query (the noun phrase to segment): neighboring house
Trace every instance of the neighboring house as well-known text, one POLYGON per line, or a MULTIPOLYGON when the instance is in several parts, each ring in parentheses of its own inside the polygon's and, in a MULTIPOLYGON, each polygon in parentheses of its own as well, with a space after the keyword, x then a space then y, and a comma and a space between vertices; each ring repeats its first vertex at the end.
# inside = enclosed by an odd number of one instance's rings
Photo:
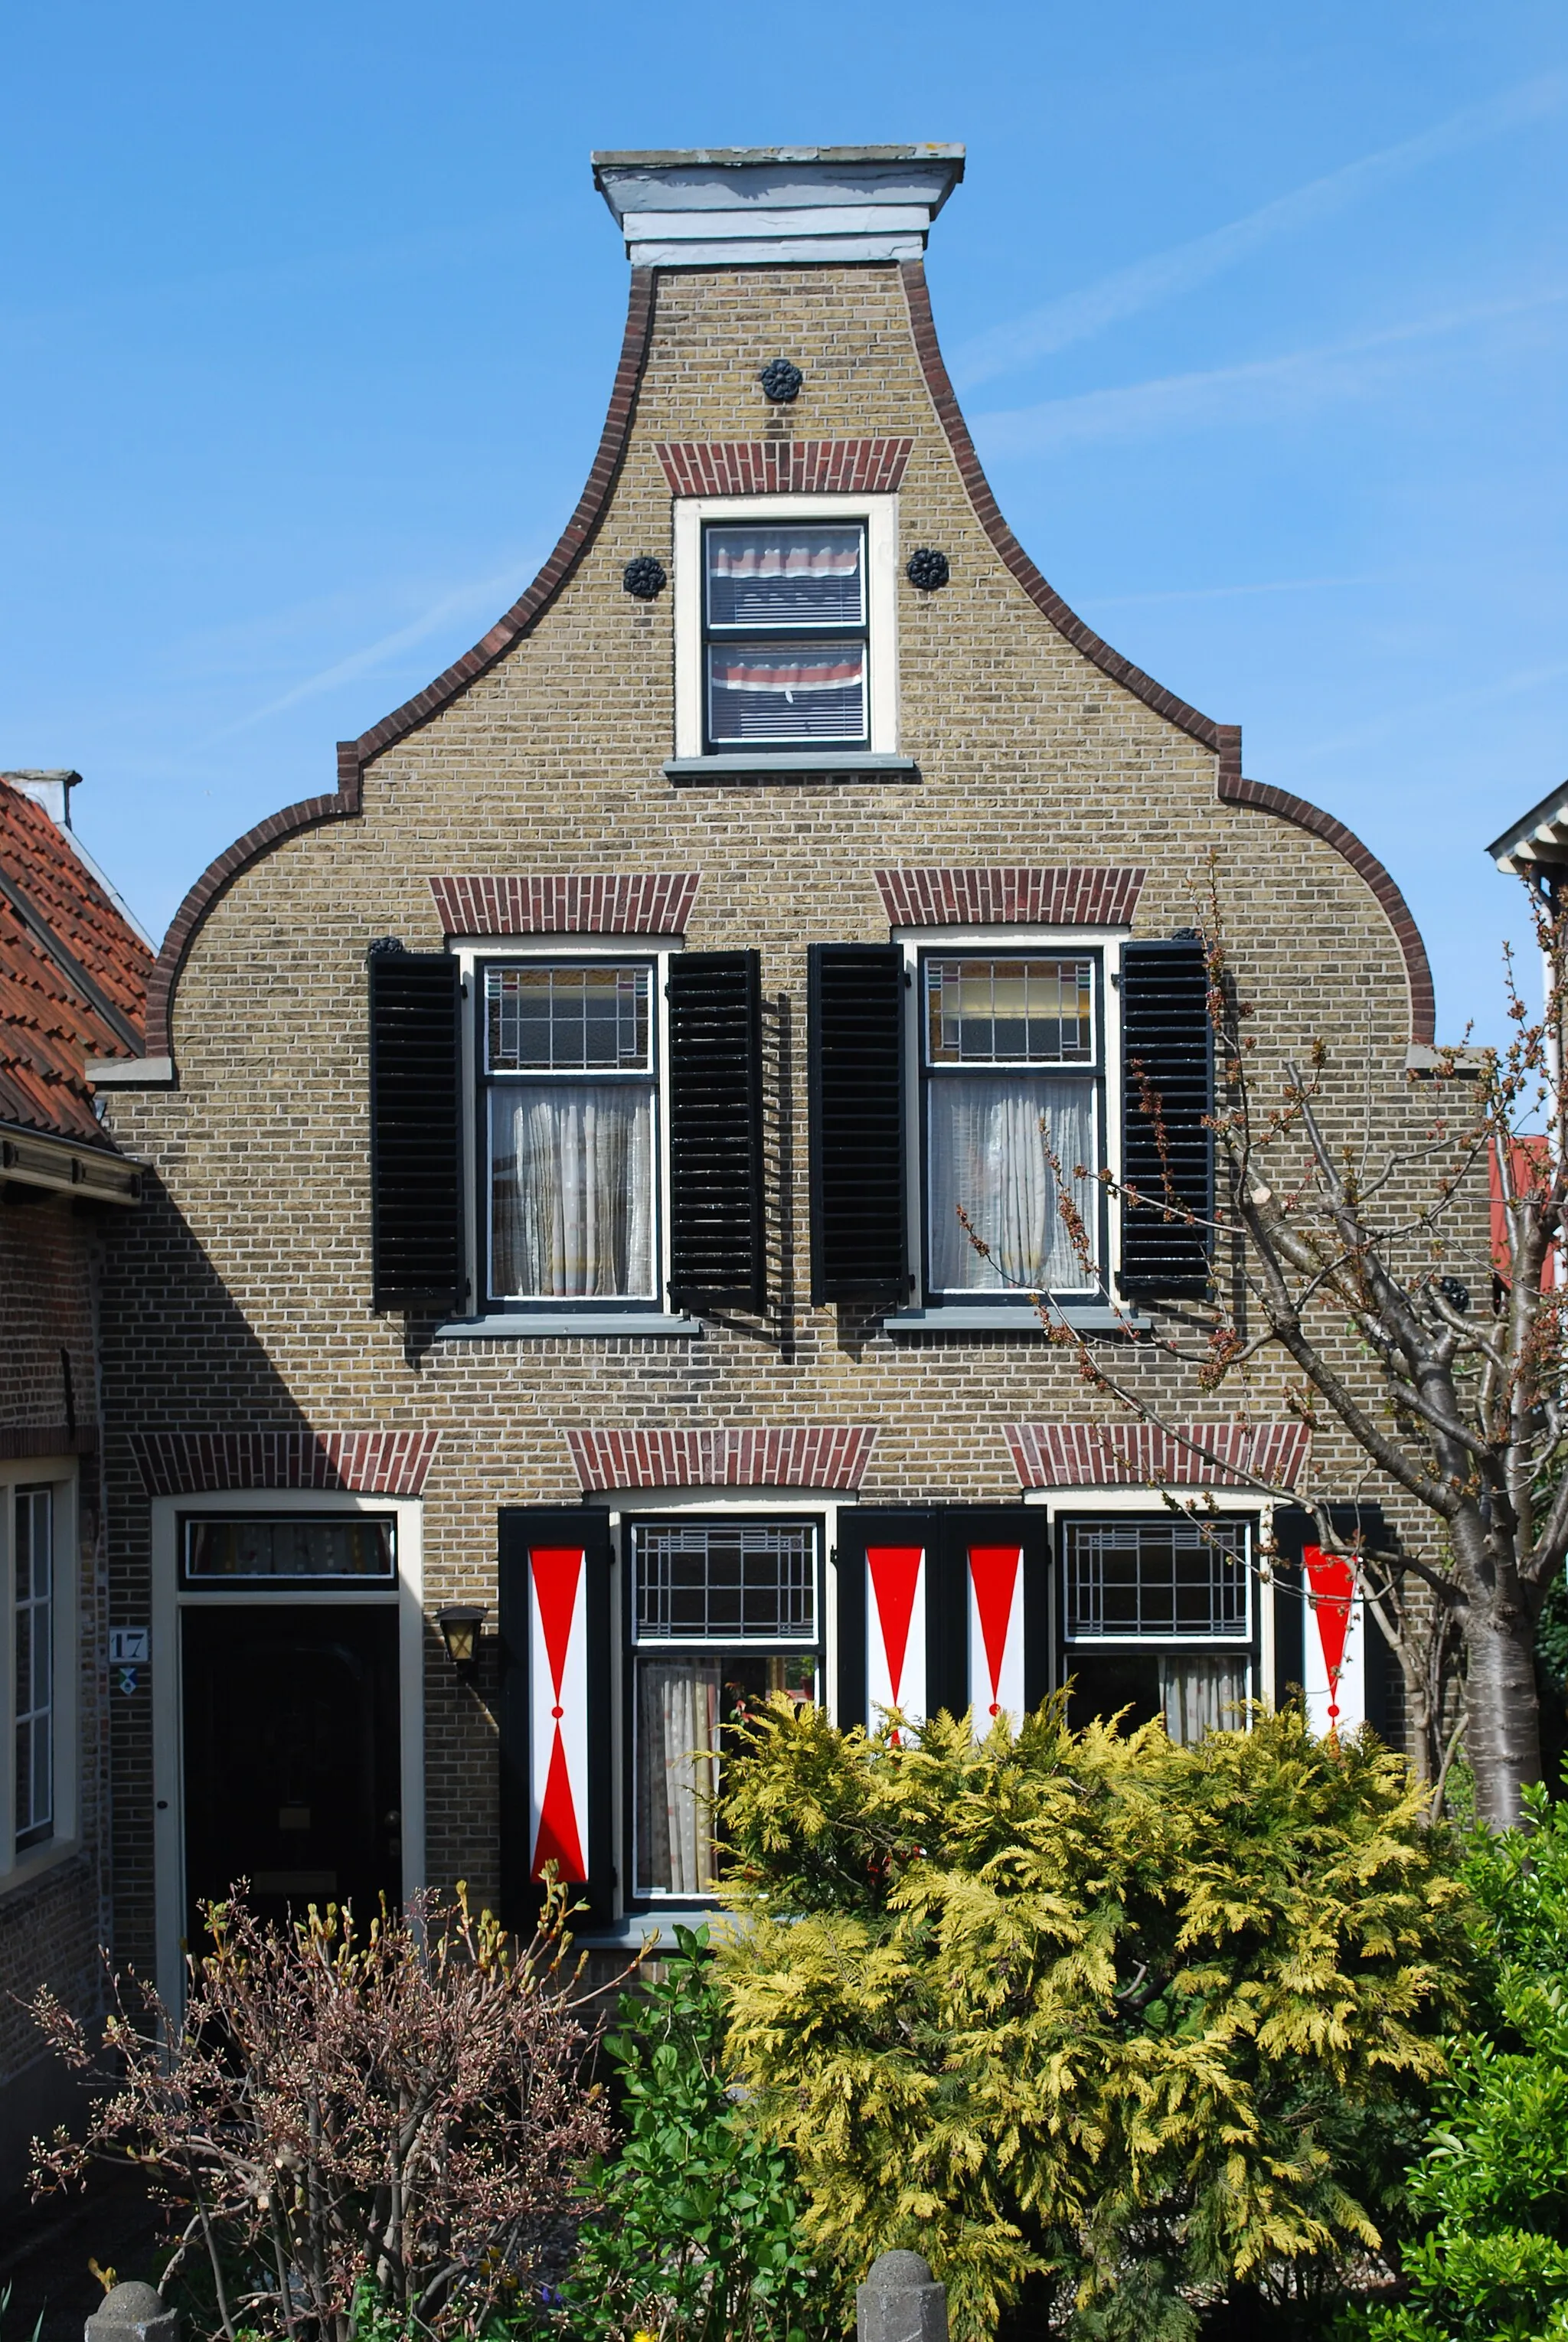
MULTIPOLYGON (((929 225, 963 174, 961 149, 927 147, 597 157, 632 262, 630 315, 603 439, 581 502, 537 580, 470 654, 339 756, 337 787, 265 819, 192 887, 159 956, 145 1065, 100 1070, 115 1132, 149 1176, 117 1250, 104 1340, 116 1602, 152 1629, 154 1696, 114 1703, 117 1946, 171 1978, 198 1899, 245 1874, 264 1909, 462 1878, 522 1920, 547 1860, 585 1883, 596 1940, 624 1940, 710 1895, 706 1757, 734 1700, 773 1689, 864 1719, 888 1704, 1016 1711, 1072 1674, 1079 1712, 1130 1706, 1186 1736, 1302 1680, 1327 1713, 1323 1638, 1254 1569, 1267 1520, 1244 1471, 1304 1488, 1309 1443, 1273 1367, 1212 1400, 1131 1342, 1106 1291, 1149 1324, 1194 1307, 1212 1267, 1201 1236, 1107 1200, 1099 1168, 1161 1176, 1139 1066, 1157 1084, 1179 1193, 1207 1207, 1211 1056, 1202 941, 1213 869, 1267 1083, 1307 1036, 1329 1037, 1332 1093, 1392 1140, 1431 1113, 1433 997, 1423 946, 1393 879, 1340 823, 1241 772, 1240 740, 1104 645, 1044 580, 995 508, 943 367, 920 261, 929 225), (1099 1401, 998 1262, 1056 1303, 1204 1452, 1099 1401), (1084 1252, 1064 1235, 1041 1116, 1083 1211, 1084 1252), (1164 1507, 1171 1485, 1213 1504, 1206 1536, 1164 1507)), ((1334 1431, 1319 1434, 1311 1486, 1349 1503, 1378 1493, 1334 1431)), ((1338 1705, 1351 1722, 1379 1696, 1353 1645, 1338 1705)))
POLYGON ((95 2005, 108 1913, 106 1547, 103 1537, 95 1321, 106 1225, 137 1201, 139 1177, 101 1127, 84 1071, 85 1057, 141 1057, 151 954, 75 844, 65 819, 71 775, 0 775, 0 2196, 21 2183, 29 2135, 51 2126, 70 2105, 62 2072, 20 2004, 46 1982, 80 2011, 95 2005))

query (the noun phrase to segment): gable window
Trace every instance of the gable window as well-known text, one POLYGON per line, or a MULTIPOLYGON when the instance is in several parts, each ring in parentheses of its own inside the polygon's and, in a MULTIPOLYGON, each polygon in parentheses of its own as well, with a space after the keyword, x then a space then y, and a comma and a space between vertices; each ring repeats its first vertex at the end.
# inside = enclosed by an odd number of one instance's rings
POLYGON ((864 522, 816 526, 783 519, 748 524, 711 523, 703 529, 705 738, 710 748, 869 745, 867 536, 864 522))
POLYGON ((54 1493, 51 1487, 19 1487, 15 1494, 15 1592, 13 1623, 15 1666, 15 1846, 18 1852, 47 1841, 55 1832, 55 1632, 54 1493))
POLYGON ((713 1805, 721 1787, 724 1730, 747 1705, 776 1691, 805 1703, 817 1697, 819 1539, 814 1521, 681 1521, 637 1523, 632 1530, 631 1650, 633 1867, 635 1898, 707 1897, 718 1889, 713 1805))
POLYGON ((657 1297, 655 1064, 653 968, 649 963, 532 961, 484 967, 484 1204, 489 1296, 518 1304, 657 1297))
POLYGON ((1039 952, 980 955, 931 954, 922 963, 926 1219, 926 1288, 932 1298, 1090 1290, 1101 1254, 1095 1176, 1100 1160, 1102 1068, 1096 1007, 1098 956, 1039 952))
POLYGON ((1068 1714, 1074 1724, 1127 1710, 1130 1726, 1161 1716, 1173 1740, 1191 1746, 1209 1729, 1238 1726, 1253 1687, 1253 1620, 1250 1596, 1251 1526, 1245 1520, 1119 1517, 1067 1519, 1062 1525, 1063 1675, 1073 1681, 1068 1714))

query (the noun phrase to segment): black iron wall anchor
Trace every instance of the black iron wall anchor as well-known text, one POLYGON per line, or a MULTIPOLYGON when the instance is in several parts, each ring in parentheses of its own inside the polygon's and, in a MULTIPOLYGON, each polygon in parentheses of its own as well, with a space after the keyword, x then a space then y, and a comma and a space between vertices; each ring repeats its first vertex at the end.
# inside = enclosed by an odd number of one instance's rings
POLYGON ((782 355, 768 363, 759 373, 758 379, 767 399, 774 404, 792 403, 797 396, 804 384, 804 373, 800 367, 782 355))
POLYGON ((927 547, 919 547, 913 553, 906 565, 906 575, 912 586, 924 592, 932 592, 946 586, 951 575, 949 558, 941 551, 927 547))
POLYGON ((636 556, 626 563, 623 572, 623 582, 625 591, 639 600, 651 601, 657 597, 667 583, 667 573, 663 564, 654 555, 636 556))

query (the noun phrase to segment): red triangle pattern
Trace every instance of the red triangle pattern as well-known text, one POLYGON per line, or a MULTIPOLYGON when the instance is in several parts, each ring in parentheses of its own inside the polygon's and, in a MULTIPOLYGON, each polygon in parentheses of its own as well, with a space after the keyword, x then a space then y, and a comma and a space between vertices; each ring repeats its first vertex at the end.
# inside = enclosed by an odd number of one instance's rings
POLYGON ((533 1584, 553 1683, 554 1728, 534 1853, 532 1877, 538 1880, 553 1860, 560 1878, 577 1883, 586 1879, 578 1817, 561 1727, 563 1680, 584 1560, 584 1548, 535 1548, 530 1552, 533 1584))
POLYGON ((1015 1546, 980 1546, 969 1548, 970 1571, 984 1641, 992 1696, 989 1712, 994 1718, 999 1712, 1000 1679, 1022 1558, 1022 1549, 1015 1546))
POLYGON ((1330 1688, 1328 1714, 1332 1725, 1339 1716, 1338 1690, 1343 1667, 1354 1587, 1354 1574, 1348 1560, 1309 1544, 1303 1547, 1303 1561, 1312 1597, 1309 1605, 1316 1623, 1330 1688))
POLYGON ((898 1706, 919 1572, 924 1550, 922 1546, 867 1548, 867 1562, 887 1664, 893 1705, 898 1706))
POLYGON ((535 1844, 532 1876, 535 1881, 543 1878, 546 1866, 554 1860, 559 1878, 581 1884, 586 1877, 571 1781, 559 1724, 555 1727, 535 1844))

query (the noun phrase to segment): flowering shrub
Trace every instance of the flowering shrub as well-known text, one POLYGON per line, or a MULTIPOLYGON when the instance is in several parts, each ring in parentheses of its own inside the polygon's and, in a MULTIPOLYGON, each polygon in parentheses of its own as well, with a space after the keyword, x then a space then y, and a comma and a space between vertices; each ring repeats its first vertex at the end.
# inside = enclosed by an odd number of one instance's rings
POLYGON ((85 2137, 35 2147, 35 2183, 40 2190, 80 2177, 89 2157, 137 2161, 178 2226, 170 2277, 195 2259, 209 2273, 213 2334, 287 2336, 290 2342, 349 2342, 358 2327, 465 2336, 512 2317, 529 2297, 578 2204, 581 2171, 610 2137, 602 2098, 581 2079, 587 2037, 563 1965, 563 1897, 553 1892, 539 1937, 515 1950, 488 1913, 474 1917, 460 1887, 454 1904, 427 1894, 361 1930, 348 1909, 333 1907, 285 1931, 262 1923, 239 1899, 208 1908, 212 1951, 190 1959, 184 2016, 111 1971, 107 2014, 98 2041, 45 1990, 34 2009, 51 2043, 98 2091, 85 2137))

